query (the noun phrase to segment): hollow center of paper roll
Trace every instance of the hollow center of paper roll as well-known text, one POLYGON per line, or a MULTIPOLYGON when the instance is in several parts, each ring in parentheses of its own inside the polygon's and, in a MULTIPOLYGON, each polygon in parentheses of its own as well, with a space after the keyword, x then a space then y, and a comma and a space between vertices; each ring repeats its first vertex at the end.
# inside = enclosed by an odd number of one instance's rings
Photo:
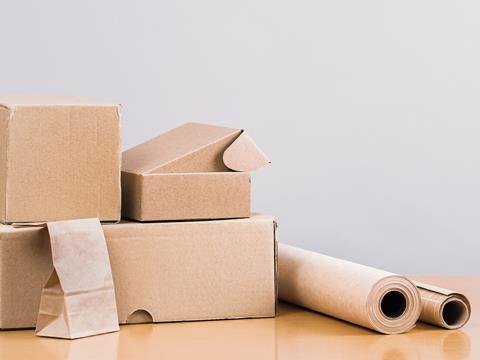
POLYGON ((451 326, 455 326, 462 325, 466 320, 468 315, 466 307, 464 303, 460 301, 456 300, 451 301, 446 303, 443 308, 442 315, 443 319, 447 325, 451 326))
POLYGON ((388 291, 383 297, 381 301, 381 310, 384 315, 389 318, 396 318, 401 316, 405 312, 406 308, 406 299, 404 294, 399 291, 393 291, 388 291))

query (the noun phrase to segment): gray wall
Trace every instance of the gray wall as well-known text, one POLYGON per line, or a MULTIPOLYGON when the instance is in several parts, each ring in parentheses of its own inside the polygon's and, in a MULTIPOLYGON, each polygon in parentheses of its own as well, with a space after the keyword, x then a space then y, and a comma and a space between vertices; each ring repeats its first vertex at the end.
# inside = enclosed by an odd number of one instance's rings
POLYGON ((124 105, 123 145, 125 149, 186 121, 202 121, 246 128, 273 161, 272 165, 254 174, 254 209, 278 215, 281 241, 401 273, 480 273, 478 255, 480 248, 480 164, 480 90, 479 3, 475 1, 416 0, 388 1, 304 1, 261 0, 237 1, 68 1, 7 1, 2 6, 0 26, 0 93, 62 93, 118 101, 124 105))

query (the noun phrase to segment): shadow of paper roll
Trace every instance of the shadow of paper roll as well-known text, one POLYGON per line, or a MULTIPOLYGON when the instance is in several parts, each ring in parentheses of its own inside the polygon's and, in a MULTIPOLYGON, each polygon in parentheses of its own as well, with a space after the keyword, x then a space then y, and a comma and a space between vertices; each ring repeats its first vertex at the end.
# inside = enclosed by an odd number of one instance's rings
POLYGON ((461 360, 469 359, 470 351, 470 341, 469 337, 460 331, 447 331, 443 330, 435 331, 425 330, 423 331, 418 331, 407 334, 397 335, 380 338, 372 344, 369 350, 369 357, 372 359, 380 359, 385 360, 390 359, 407 360, 414 359, 461 360))
POLYGON ((394 335, 390 336, 378 337, 371 345, 368 349, 368 358, 374 360, 387 360, 391 359, 400 360, 412 360, 421 359, 421 352, 409 337, 404 335, 394 335))
POLYGON ((449 331, 444 335, 442 343, 442 349, 443 355, 445 359, 450 359, 461 360, 469 358, 471 345, 470 344, 470 338, 461 331, 449 331))
POLYGON ((471 354, 471 344, 470 337, 460 330, 449 330, 441 329, 425 324, 421 324, 412 333, 408 334, 409 337, 417 348, 424 359, 425 358, 451 360, 461 360, 470 359, 473 354, 471 354))
POLYGON ((306 311, 294 306, 282 304, 280 308, 280 314, 277 320, 277 351, 279 359, 315 359, 319 358, 334 359, 377 360, 398 359, 415 360, 420 358, 420 352, 407 334, 384 336, 373 331, 353 324, 311 311, 306 311))
POLYGON ((461 331, 446 330, 420 323, 411 331, 405 334, 384 336, 375 332, 353 324, 311 311, 306 311, 300 307, 280 302, 279 309, 279 314, 276 319, 277 351, 280 359, 285 358, 318 358, 319 354, 324 358, 379 360, 402 359, 414 359, 463 360, 471 357, 469 336, 461 331))

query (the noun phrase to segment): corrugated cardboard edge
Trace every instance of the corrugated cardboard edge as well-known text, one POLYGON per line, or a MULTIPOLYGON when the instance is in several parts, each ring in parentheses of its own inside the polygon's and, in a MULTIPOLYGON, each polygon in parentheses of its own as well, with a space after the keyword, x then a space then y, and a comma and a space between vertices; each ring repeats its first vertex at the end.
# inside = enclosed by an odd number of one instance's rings
POLYGON ((0 119, 2 128, 3 136, 2 142, 4 147, 2 150, 4 151, 4 158, 1 165, 2 169, 1 174, 4 182, 2 191, 0 195, 0 221, 4 223, 8 222, 7 215, 8 202, 7 189, 8 179, 9 139, 9 125, 12 115, 12 111, 8 107, 2 106, 0 109, 0 119))
POLYGON ((47 106, 62 107, 80 106, 81 107, 108 107, 117 106, 117 103, 111 102, 96 101, 92 99, 89 99, 78 96, 64 95, 12 95, 8 96, 0 96, 0 106, 11 110, 16 108, 27 107, 43 107, 47 106), (17 101, 22 99, 31 101, 17 101), (57 101, 62 99, 65 101, 57 101))
POLYGON ((118 137, 119 142, 118 145, 118 163, 119 165, 117 187, 118 185, 119 200, 117 212, 117 218, 110 221, 114 223, 118 223, 121 221, 122 201, 123 195, 122 197, 121 177, 122 169, 121 171, 122 157, 122 152, 121 148, 122 144, 122 111, 123 109, 122 104, 117 104, 116 108, 119 125, 118 126, 118 132, 119 130, 118 137))
POLYGON ((248 172, 256 170, 271 162, 265 154, 256 144, 250 136, 242 129, 242 133, 237 138, 225 151, 223 155, 223 161, 226 167, 234 171, 248 172))
POLYGON ((274 291, 275 301, 274 316, 277 316, 278 310, 278 224, 276 220, 274 218, 273 222, 273 226, 274 246, 274 291))
MULTIPOLYGON (((80 104, 51 105, 56 107, 60 106, 77 107, 89 107, 100 108, 104 107, 111 108, 115 108, 115 112, 118 123, 118 147, 116 150, 118 158, 118 173, 117 178, 116 191, 118 196, 118 200, 117 207, 115 210, 115 217, 102 219, 103 218, 100 207, 98 204, 96 215, 91 215, 98 218, 99 218, 101 223, 116 223, 120 222, 121 218, 122 199, 121 184, 121 173, 122 153, 121 149, 122 133, 121 119, 122 109, 122 105, 118 103, 116 104, 101 104, 103 103, 95 104, 91 104, 88 103, 84 104, 80 104)), ((65 219, 49 219, 43 221, 53 221, 76 220, 74 219, 67 218, 65 219)), ((98 179, 97 180, 97 199, 101 199, 101 195, 102 194, 98 193, 99 188, 98 179)))
MULTIPOLYGON (((3 307, 2 303, 3 295, 3 281, 1 281, 0 284, 0 324, 2 324, 4 323, 3 314, 3 307)), ((3 253, 3 232, 0 232, 0 253, 3 253)), ((3 262, 0 262, 0 279, 3 279, 3 262)), ((4 330, 3 329, 0 325, 0 330, 4 330)))

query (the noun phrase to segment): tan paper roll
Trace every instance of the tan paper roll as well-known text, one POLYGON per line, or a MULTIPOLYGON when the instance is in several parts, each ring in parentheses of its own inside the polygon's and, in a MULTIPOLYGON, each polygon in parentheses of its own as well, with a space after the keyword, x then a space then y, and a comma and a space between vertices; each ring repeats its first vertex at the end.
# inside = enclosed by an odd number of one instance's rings
POLYGON ((420 296, 418 290, 412 282, 404 277, 369 267, 286 245, 280 243, 278 247, 279 285, 279 298, 285 301, 311 309, 337 318, 387 334, 403 333, 414 327, 421 310, 420 296))
POLYGON ((471 310, 470 302, 464 295, 451 290, 420 282, 414 281, 421 295, 422 309, 420 316, 421 321, 448 329, 456 329, 460 328, 466 324, 470 318, 471 310))

